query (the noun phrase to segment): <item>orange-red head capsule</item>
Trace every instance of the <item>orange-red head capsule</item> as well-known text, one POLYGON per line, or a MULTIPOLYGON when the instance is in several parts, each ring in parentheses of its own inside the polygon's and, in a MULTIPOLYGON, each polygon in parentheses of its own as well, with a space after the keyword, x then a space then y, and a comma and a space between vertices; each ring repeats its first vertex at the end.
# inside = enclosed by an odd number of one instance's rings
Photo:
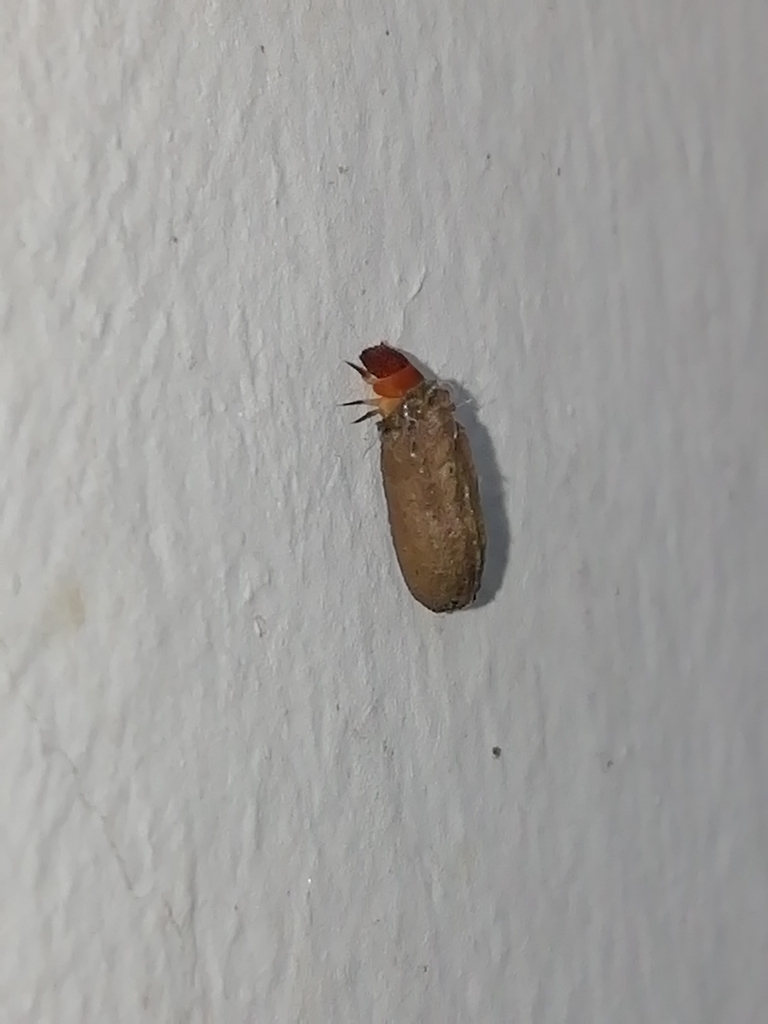
POLYGON ((480 585, 484 563, 486 538, 476 473, 466 433, 454 416, 455 408, 448 390, 434 381, 426 381, 404 354, 383 343, 361 352, 362 367, 350 364, 374 390, 375 398, 346 404, 366 404, 373 407, 360 420, 380 413, 381 470, 393 542, 403 577, 413 597, 434 612, 450 611, 465 607, 474 600, 480 585))
MULTIPOLYGON (((377 397, 361 403, 375 407, 371 411, 359 419, 362 420, 379 413, 383 416, 387 416, 396 409, 408 392, 424 380, 423 376, 413 365, 402 352, 390 347, 384 342, 363 351, 360 356, 362 367, 352 363, 347 364, 355 369, 372 388, 377 397)), ((345 403, 350 405, 359 403, 345 403)))

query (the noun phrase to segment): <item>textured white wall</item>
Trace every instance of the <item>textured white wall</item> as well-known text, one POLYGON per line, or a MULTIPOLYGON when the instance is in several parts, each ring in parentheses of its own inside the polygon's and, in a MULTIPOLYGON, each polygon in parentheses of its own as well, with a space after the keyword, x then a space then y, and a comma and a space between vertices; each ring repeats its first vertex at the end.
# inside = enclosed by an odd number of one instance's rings
POLYGON ((2 357, 0 361, 0 732, 0 1019, 4 1022, 392 1022, 691 1022, 762 1022, 768 997, 768 459, 768 23, 758 2, 543 2, 186 3, 140 0, 13 0, 2 5, 2 357), (355 427, 335 403, 361 395, 358 379, 340 362, 381 337, 403 346, 474 400, 463 408, 482 474, 492 543, 484 598, 473 611, 436 618, 407 597, 389 545, 372 424, 355 427))

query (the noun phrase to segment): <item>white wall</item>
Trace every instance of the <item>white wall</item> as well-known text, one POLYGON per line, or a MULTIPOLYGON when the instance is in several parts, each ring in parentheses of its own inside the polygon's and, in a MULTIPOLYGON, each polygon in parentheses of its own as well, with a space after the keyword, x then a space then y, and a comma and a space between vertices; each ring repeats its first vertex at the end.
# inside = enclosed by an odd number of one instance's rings
POLYGON ((765 1020, 768 950, 768 457, 768 21, 759 3, 559 2, 166 3, 150 0, 11 0, 2 6, 2 358, 0 362, 0 949, 2 1022, 393 1022, 739 1023, 765 1020), (481 470, 491 537, 486 589, 476 610, 437 618, 408 598, 391 553, 377 467, 375 429, 334 404, 361 395, 360 380, 341 362, 382 337, 402 346, 474 400, 463 408, 481 470))

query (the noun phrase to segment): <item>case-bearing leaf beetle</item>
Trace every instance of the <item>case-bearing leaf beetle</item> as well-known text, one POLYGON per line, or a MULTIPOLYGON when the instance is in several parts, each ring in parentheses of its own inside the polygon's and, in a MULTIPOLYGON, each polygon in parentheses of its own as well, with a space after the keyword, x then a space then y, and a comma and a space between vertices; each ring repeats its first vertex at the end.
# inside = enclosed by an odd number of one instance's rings
POLYGON ((476 473, 466 433, 454 416, 455 408, 448 388, 435 381, 427 381, 402 352, 382 343, 364 350, 360 355, 361 367, 348 362, 374 390, 372 398, 342 404, 371 406, 355 423, 379 414, 378 427, 381 445, 381 470, 394 548, 406 585, 415 599, 433 612, 448 612, 469 606, 478 593, 484 565, 486 536, 476 473))

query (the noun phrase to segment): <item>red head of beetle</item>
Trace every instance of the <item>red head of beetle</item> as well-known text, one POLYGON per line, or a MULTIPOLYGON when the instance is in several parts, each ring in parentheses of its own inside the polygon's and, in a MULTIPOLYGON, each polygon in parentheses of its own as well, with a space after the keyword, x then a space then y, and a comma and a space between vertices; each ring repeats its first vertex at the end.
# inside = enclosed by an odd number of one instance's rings
POLYGON ((366 349, 360 354, 361 367, 348 361, 348 365, 355 369, 372 388, 377 397, 365 400, 343 403, 347 406, 364 404, 374 407, 354 422, 360 422, 378 413, 383 417, 388 416, 398 408, 406 394, 423 381, 424 377, 402 352, 383 343, 366 349))

